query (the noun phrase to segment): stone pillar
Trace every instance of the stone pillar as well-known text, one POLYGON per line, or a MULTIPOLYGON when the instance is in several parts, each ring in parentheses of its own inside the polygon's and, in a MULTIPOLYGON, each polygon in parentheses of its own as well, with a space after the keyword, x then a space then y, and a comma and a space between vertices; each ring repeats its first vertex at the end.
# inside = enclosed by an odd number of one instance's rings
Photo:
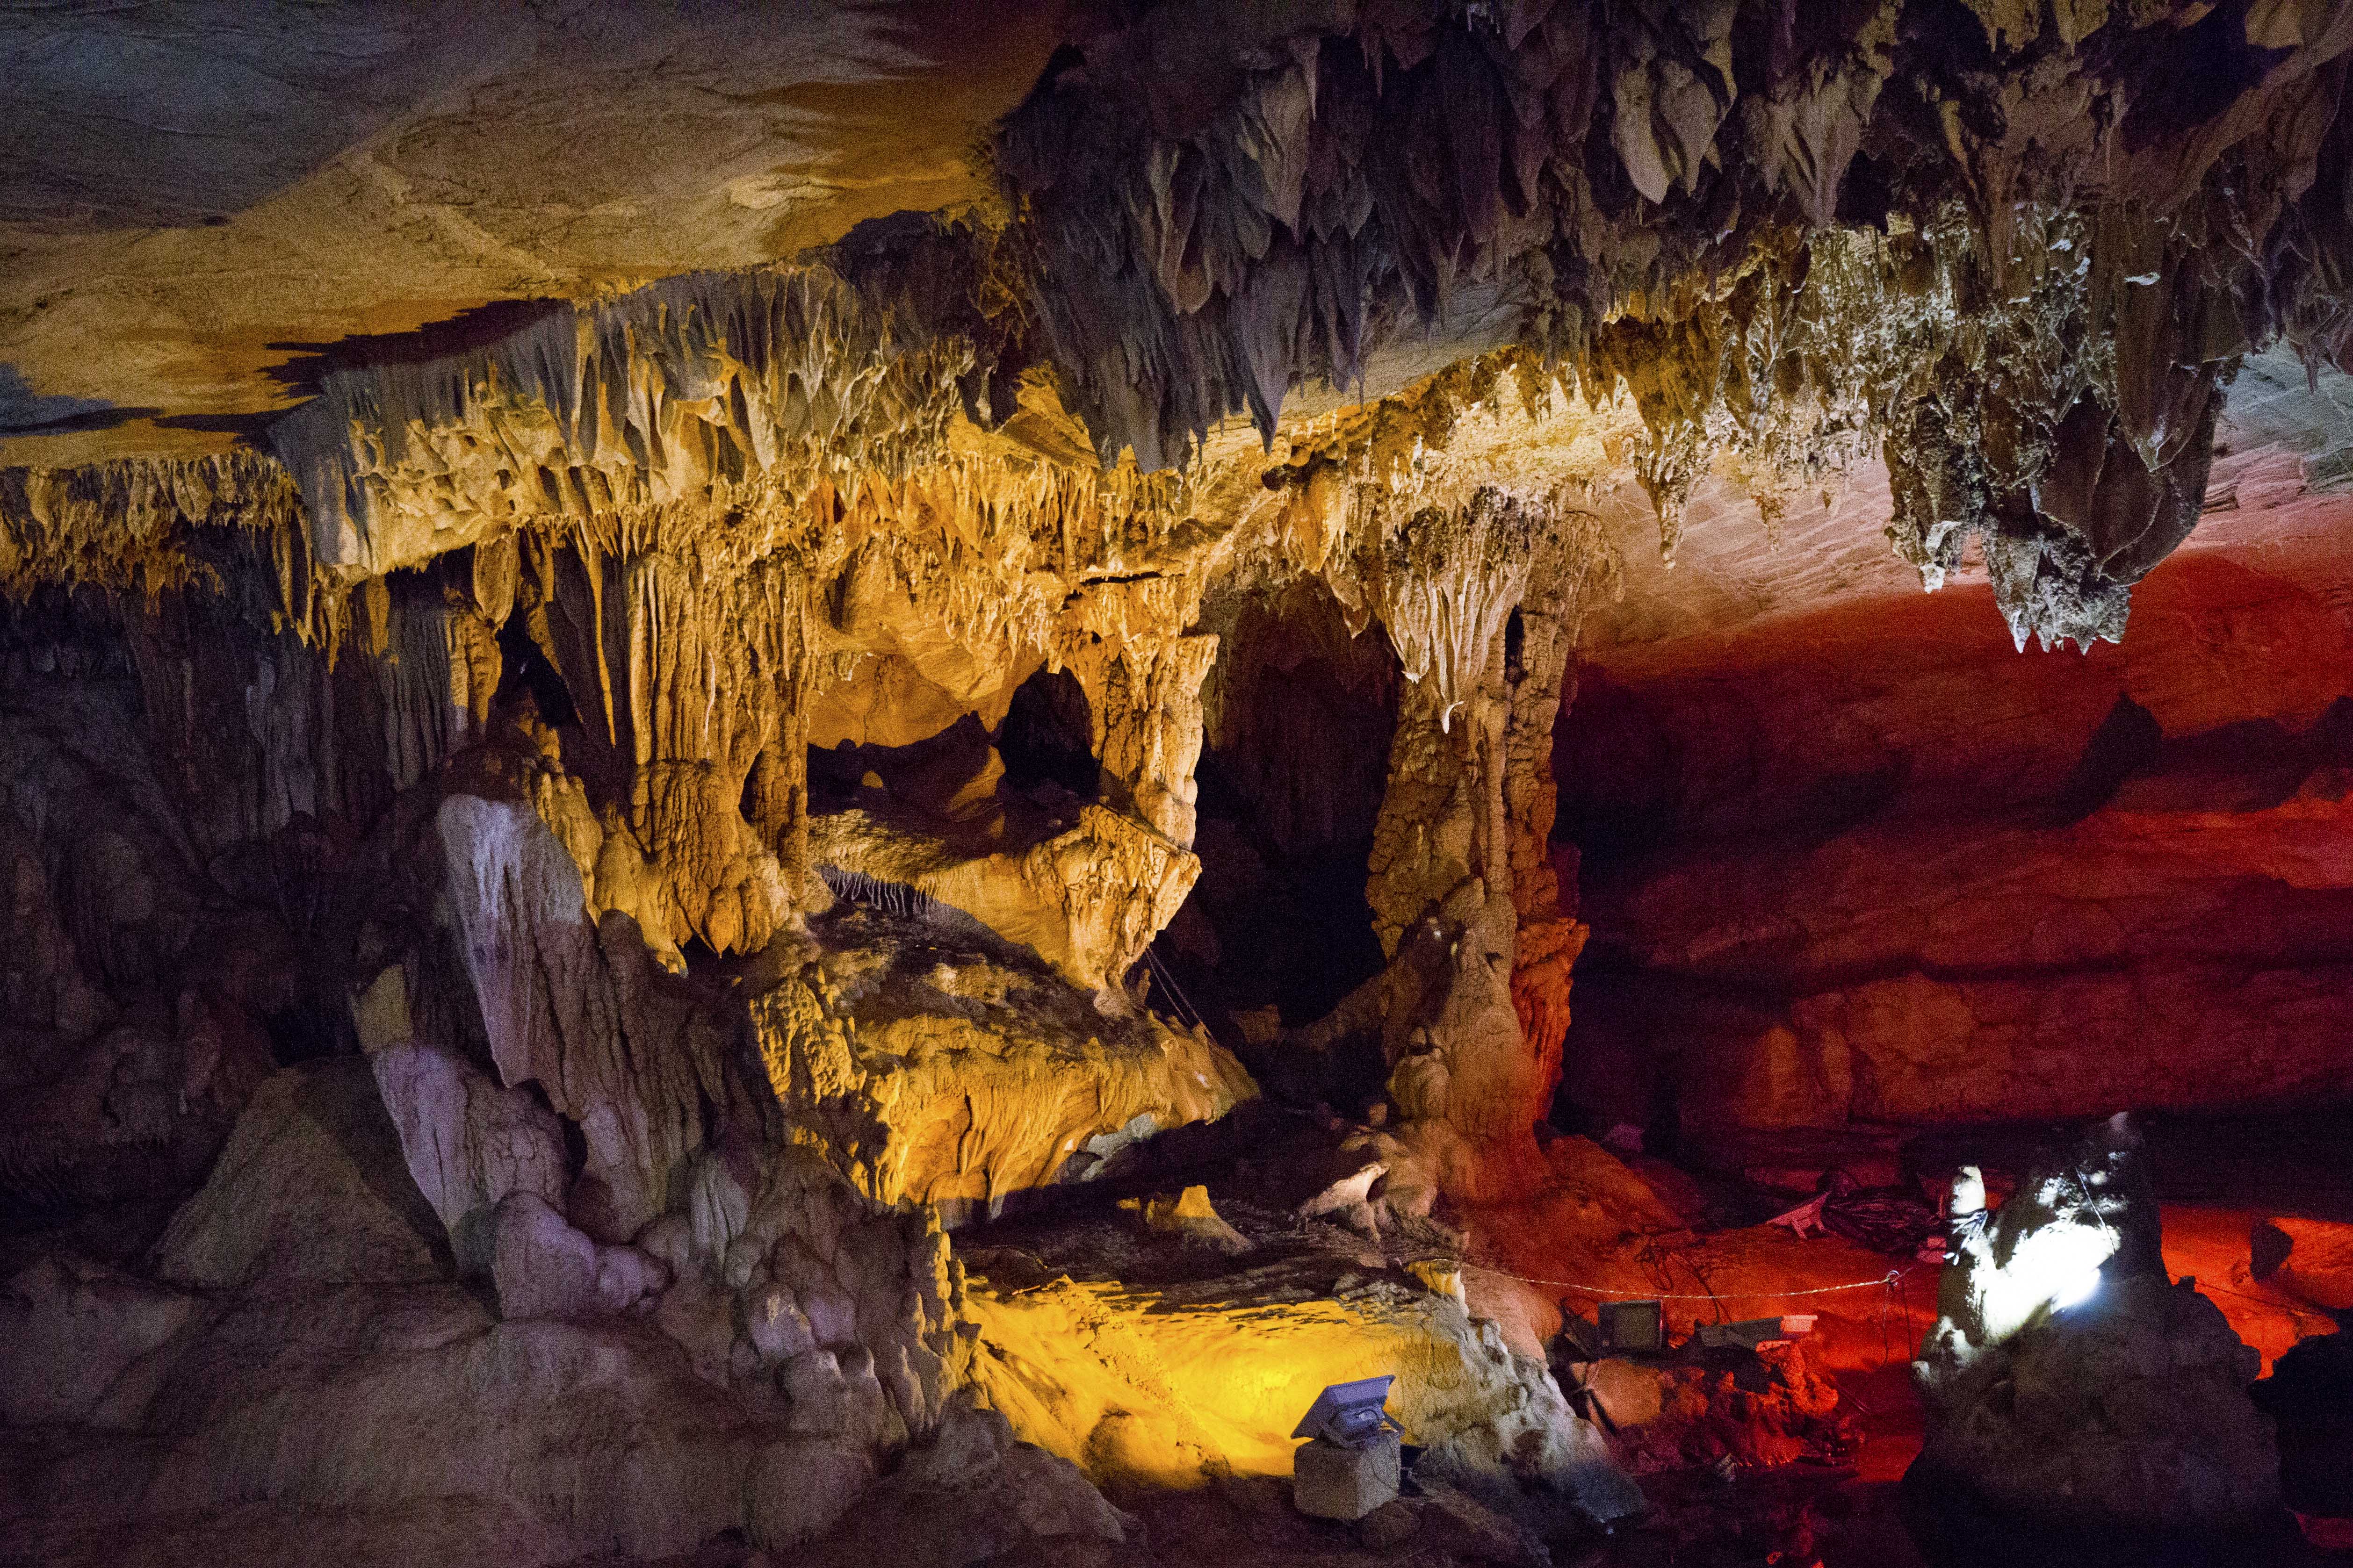
POLYGON ((1219 647, 1216 636, 1182 631, 1198 614, 1198 594, 1176 579, 1155 578, 1130 583, 1098 584, 1079 600, 1056 636, 1055 662, 1071 671, 1089 701, 1092 747, 1103 773, 1104 805, 1144 822, 1179 849, 1190 849, 1196 826, 1194 772, 1205 740, 1201 689, 1219 647))
POLYGON ((1504 843, 1501 758, 1504 710, 1483 684, 1455 714, 1444 716, 1445 699, 1430 679, 1408 683, 1402 690, 1386 788, 1368 863, 1367 900, 1373 910, 1375 931, 1386 953, 1394 957, 1409 925, 1472 880, 1493 878, 1497 892, 1509 890, 1508 860, 1497 851, 1504 843))
MULTIPOLYGON (((1504 791, 1512 895, 1518 927, 1511 984, 1514 1004, 1534 1062, 1532 1121, 1545 1115, 1559 1079, 1565 1040, 1570 1023, 1570 974, 1590 931, 1565 911, 1550 842, 1558 794, 1552 765, 1555 721, 1574 695, 1568 672, 1575 644, 1573 617, 1530 604, 1520 610, 1517 658, 1506 668, 1510 709, 1505 721, 1504 791)), ((1567 889, 1574 909, 1575 889, 1567 889)))
POLYGON ((1483 492, 1456 514, 1421 513, 1384 551, 1376 601, 1408 675, 1369 868, 1367 900, 1391 967, 1385 978, 1390 1099, 1434 1154, 1442 1184, 1456 1190, 1502 1196, 1544 1179, 1532 1129, 1549 1109, 1567 1027, 1568 977, 1586 930, 1563 915, 1548 844, 1556 797, 1551 773, 1551 733, 1574 638, 1560 542, 1545 514, 1483 492))
POLYGON ((797 676, 785 683, 772 741, 754 758, 745 790, 753 829, 777 859, 786 889, 797 909, 823 908, 829 897, 811 873, 808 842, 808 790, 807 680, 797 676))
POLYGON ((1189 849, 1195 834, 1197 786, 1193 776, 1203 744, 1204 723, 1200 690, 1219 647, 1215 635, 1179 636, 1161 644, 1136 644, 1072 666, 1089 701, 1092 745, 1105 781, 1105 804, 1138 817, 1177 847, 1189 849))
MULTIPOLYGON (((1388 783, 1376 828, 1366 890, 1377 933, 1389 957, 1384 1038, 1390 1065, 1389 1097, 1450 1190, 1490 1193, 1524 1187, 1535 1173, 1527 1056, 1509 988, 1517 937, 1505 790, 1508 720, 1504 626, 1525 579, 1521 569, 1481 584, 1470 573, 1425 582, 1401 572, 1382 584, 1388 616, 1422 617, 1405 637, 1390 625, 1410 679, 1402 692, 1388 783), (1429 606, 1451 599, 1451 615, 1431 616, 1429 606)), ((1457 519, 1449 532, 1475 528, 1477 519, 1457 519)))

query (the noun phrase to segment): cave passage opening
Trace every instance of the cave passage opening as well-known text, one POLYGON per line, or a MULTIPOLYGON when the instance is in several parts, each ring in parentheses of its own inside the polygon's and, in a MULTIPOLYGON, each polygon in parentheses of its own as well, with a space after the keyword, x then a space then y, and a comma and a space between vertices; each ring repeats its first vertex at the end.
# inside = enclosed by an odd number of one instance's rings
POLYGON ((996 738, 1008 785, 1027 791, 1050 782, 1087 803, 1101 798, 1100 769, 1092 750, 1090 705, 1079 681, 1070 671, 1039 668, 1016 689, 996 738))

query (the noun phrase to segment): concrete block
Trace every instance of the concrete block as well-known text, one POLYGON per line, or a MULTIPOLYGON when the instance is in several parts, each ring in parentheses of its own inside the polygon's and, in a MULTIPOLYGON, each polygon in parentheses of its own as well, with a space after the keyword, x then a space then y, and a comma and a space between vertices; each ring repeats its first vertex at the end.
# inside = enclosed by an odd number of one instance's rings
POLYGON ((1345 1447, 1320 1439, 1312 1439, 1294 1452, 1294 1504, 1303 1513, 1344 1521, 1358 1521, 1398 1497, 1400 1479, 1400 1451, 1398 1435, 1389 1431, 1360 1449, 1345 1447))

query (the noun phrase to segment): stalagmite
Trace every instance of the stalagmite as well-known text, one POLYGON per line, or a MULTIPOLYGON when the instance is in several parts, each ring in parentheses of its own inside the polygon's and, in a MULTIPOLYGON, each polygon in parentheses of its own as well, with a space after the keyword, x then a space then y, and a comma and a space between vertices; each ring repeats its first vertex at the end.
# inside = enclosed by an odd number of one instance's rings
MULTIPOLYGON (((38 7, 9 21, 0 243, 0 1559, 500 1563, 1243 1561, 1408 1550, 1434 1563, 1583 1561, 1642 1505, 1626 1466, 1852 1458, 1838 1394, 1877 1300, 1883 1365, 1931 1232, 1899 1163, 2004 1118, 2343 1098, 2353 764, 2339 373, 2353 361, 2353 9, 2334 0, 1145 5, 1017 16, 823 4, 717 22, 562 8, 272 9, 266 27, 161 28, 118 7, 38 7), (1282 1504, 1292 1426, 1322 1386, 1386 1371, 1419 1469, 1345 1538, 1282 1504), (1669 1345, 1634 1363, 1585 1315, 1655 1298, 1669 1345), (1831 1241, 1748 1226, 1788 1173, 1831 1241)), ((1996 1509, 2245 1524, 2277 1499, 2223 1310, 2171 1281, 2113 1147, 2096 1196, 2046 1180, 1957 1233, 1928 1366, 1929 1458, 1996 1509), (2016 1266, 2098 1238, 2137 1248, 2084 1318, 2016 1266), (2151 1402, 2175 1352, 2218 1447, 2151 1402), (2051 1394, 2072 1377, 2116 1405, 2094 1424, 2051 1394)), ((1884 1500, 1799 1498, 1736 1554, 1801 1563, 1884 1500)), ((1767 1489, 1708 1484, 1652 1536, 1706 1557, 1767 1489)), ((2263 1309, 2336 1255, 2306 1229, 2263 1309)))

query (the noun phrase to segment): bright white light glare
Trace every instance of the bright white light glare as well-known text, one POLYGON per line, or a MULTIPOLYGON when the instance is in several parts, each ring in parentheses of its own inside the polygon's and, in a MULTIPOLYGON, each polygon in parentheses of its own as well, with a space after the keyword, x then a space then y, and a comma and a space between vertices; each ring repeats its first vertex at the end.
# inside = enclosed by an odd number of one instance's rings
POLYGON ((2112 1229, 2059 1220, 2021 1237, 2006 1267, 1982 1271, 1974 1281, 1981 1292, 1982 1318, 1989 1342, 2004 1340, 2044 1310, 2063 1310, 2080 1304, 2096 1291, 2100 1268, 2118 1247, 2119 1238, 2112 1229))
POLYGON ((2063 1310, 2074 1306, 2088 1299, 2096 1290, 2099 1281, 2099 1274, 2095 1268, 2083 1274, 2076 1279, 2063 1285, 2054 1290, 2051 1298, 2053 1309, 2063 1310))

